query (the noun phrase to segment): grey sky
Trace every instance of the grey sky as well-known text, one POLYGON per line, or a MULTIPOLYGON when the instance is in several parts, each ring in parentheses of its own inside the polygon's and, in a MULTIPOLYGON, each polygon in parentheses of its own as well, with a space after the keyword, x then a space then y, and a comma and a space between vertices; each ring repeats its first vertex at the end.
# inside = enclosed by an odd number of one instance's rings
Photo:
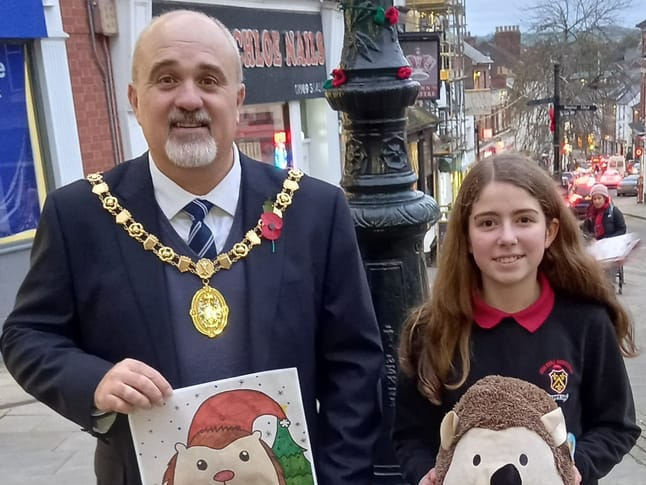
MULTIPOLYGON (((473 35, 486 35, 494 32, 496 26, 515 25, 520 25, 521 31, 527 30, 529 26, 525 23, 527 7, 535 4, 535 0, 465 0, 467 30, 473 35)), ((621 13, 620 24, 627 27, 633 27, 638 23, 646 19, 646 0, 633 0, 633 7, 621 13)))

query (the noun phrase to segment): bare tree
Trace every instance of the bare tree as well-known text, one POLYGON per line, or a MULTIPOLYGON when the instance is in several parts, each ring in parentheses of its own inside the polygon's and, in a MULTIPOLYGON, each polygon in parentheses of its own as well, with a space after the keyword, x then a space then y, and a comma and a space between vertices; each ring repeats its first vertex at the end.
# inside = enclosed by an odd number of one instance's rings
POLYGON ((604 36, 605 31, 610 27, 617 24, 617 16, 620 11, 633 7, 633 0, 535 0, 534 4, 529 9, 529 21, 533 31, 537 33, 541 33, 556 37, 560 43, 567 43, 576 39, 582 34, 592 34, 604 36))
MULTIPOLYGON (((627 44, 624 39, 617 39, 611 35, 611 27, 616 25, 619 13, 633 5, 632 0, 536 0, 528 11, 533 43, 525 46, 519 63, 514 69, 515 76, 510 99, 524 98, 528 100, 552 97, 554 93, 553 66, 558 62, 561 71, 560 88, 561 104, 595 104, 601 107, 610 105, 629 80, 622 76, 617 64, 621 59, 617 57, 618 46, 627 44)), ((517 135, 517 148, 532 152, 550 152, 552 135, 549 131, 548 105, 529 106, 525 103, 515 103, 512 115, 518 128, 517 135)), ((594 132, 598 139, 602 133, 602 116, 605 110, 601 109, 596 112, 563 113, 563 134, 576 150, 588 151, 587 135, 594 132)))

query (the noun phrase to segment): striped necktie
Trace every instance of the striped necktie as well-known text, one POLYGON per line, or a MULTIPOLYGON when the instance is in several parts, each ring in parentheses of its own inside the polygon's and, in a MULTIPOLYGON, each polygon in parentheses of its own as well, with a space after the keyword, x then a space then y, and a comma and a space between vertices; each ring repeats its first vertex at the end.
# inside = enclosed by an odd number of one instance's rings
POLYGON ((203 221, 205 217, 213 206, 211 202, 201 199, 195 199, 188 204, 182 209, 192 218, 192 223, 187 241, 190 248, 201 258, 214 259, 217 255, 217 250, 213 234, 207 225, 203 221))

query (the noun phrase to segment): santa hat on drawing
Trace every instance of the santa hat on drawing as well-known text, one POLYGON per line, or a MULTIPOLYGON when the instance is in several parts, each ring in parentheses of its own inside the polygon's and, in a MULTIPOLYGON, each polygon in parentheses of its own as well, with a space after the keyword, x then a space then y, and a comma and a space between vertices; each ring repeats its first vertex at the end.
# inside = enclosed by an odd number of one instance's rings
POLYGON ((290 423, 282 407, 274 400, 262 392, 251 390, 231 390, 214 395, 203 402, 195 413, 188 434, 188 443, 190 444, 198 433, 213 429, 225 427, 237 427, 249 433, 253 431, 252 426, 257 417, 268 415, 275 416, 278 420, 280 427, 288 427, 290 423))
MULTIPOLYGON (((294 441, 288 429, 291 424, 280 404, 266 394, 255 390, 240 389, 221 392, 205 400, 199 407, 195 413, 188 432, 188 445, 190 446, 197 436, 203 433, 223 428, 237 428, 249 434, 253 433, 253 424, 258 417, 269 415, 277 418, 278 424, 273 444, 271 448, 283 468, 288 484, 291 472, 295 472, 287 463, 294 460, 294 455, 303 460, 306 460, 302 455, 305 450, 294 441)), ((302 471, 301 464, 298 468, 302 471)), ((309 464, 306 469, 310 469, 309 464)))

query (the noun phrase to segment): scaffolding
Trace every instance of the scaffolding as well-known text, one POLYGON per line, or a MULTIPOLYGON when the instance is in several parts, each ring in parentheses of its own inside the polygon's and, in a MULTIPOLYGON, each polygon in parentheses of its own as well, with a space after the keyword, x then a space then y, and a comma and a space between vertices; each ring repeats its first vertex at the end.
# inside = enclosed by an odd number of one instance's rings
POLYGON ((434 148, 434 155, 451 158, 454 164, 461 164, 467 145, 464 84, 465 79, 464 42, 466 34, 465 0, 406 0, 406 9, 408 9, 406 27, 406 31, 436 32, 440 34, 440 55, 441 61, 440 79, 441 83, 440 97, 431 108, 436 112, 438 119, 437 133, 442 143, 434 148))

